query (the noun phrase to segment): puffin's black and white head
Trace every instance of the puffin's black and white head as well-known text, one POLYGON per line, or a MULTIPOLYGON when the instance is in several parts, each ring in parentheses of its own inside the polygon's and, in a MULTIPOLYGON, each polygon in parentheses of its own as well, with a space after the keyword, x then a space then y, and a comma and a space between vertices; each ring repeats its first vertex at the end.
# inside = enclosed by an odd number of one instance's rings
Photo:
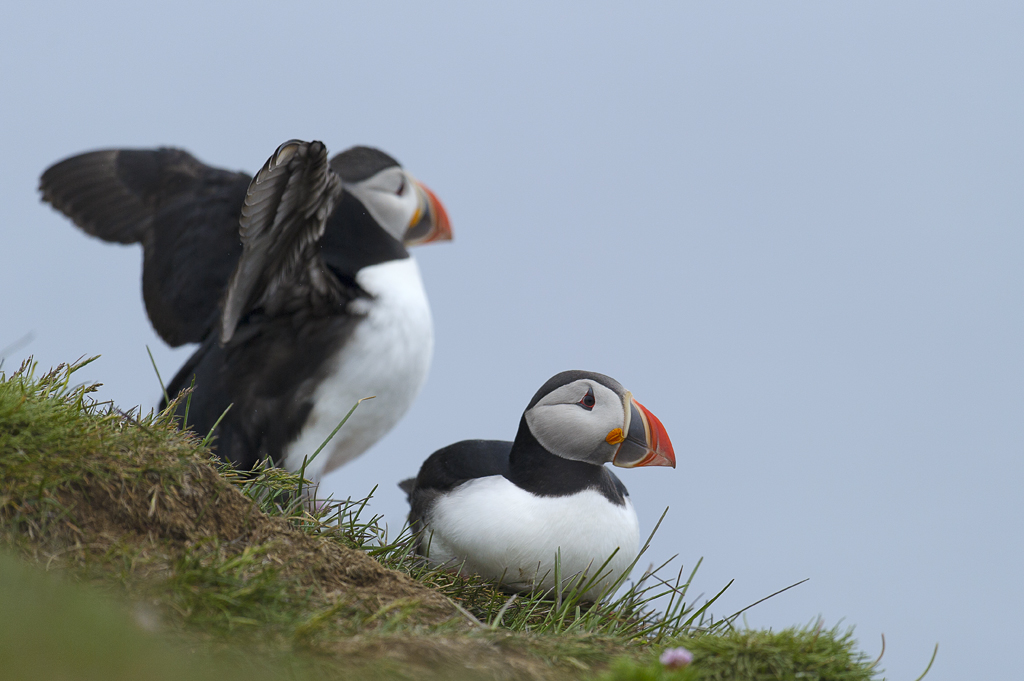
POLYGON ((410 174, 391 156, 375 148, 356 146, 338 154, 330 162, 331 168, 340 176, 344 190, 359 201, 372 219, 394 238, 408 247, 436 241, 452 239, 451 226, 445 209, 434 193, 410 174))
POLYGON ((607 463, 626 468, 645 466, 675 466, 674 451, 666 430, 658 418, 632 397, 631 393, 615 380, 602 374, 580 371, 565 371, 551 378, 538 391, 524 413, 524 419, 531 434, 545 450, 562 458, 599 465, 607 463))

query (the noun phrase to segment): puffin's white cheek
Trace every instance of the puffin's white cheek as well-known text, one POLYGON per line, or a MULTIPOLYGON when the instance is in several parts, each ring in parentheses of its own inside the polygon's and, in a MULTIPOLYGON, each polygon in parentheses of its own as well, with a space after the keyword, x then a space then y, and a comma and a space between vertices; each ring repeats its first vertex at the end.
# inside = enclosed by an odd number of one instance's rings
POLYGON ((365 191, 358 195, 371 217, 395 238, 400 241, 404 238, 405 233, 416 210, 417 202, 414 191, 407 189, 403 196, 377 191, 365 191))
POLYGON ((595 415, 575 405, 562 404, 535 408, 526 414, 527 426, 544 449, 563 458, 583 461, 602 462, 614 454, 613 448, 605 442, 600 421, 595 415), (606 447, 609 451, 603 452, 606 447))

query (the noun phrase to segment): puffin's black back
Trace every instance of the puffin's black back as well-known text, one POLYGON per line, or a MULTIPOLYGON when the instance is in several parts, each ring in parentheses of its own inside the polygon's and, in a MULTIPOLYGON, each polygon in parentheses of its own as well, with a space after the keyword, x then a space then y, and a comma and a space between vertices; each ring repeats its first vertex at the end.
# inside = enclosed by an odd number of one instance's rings
POLYGON ((417 477, 402 481, 399 485, 406 493, 410 506, 409 523, 415 533, 422 528, 423 517, 438 495, 448 492, 467 480, 496 475, 508 475, 509 456, 513 443, 508 441, 482 440, 464 440, 435 451, 422 465, 417 477))

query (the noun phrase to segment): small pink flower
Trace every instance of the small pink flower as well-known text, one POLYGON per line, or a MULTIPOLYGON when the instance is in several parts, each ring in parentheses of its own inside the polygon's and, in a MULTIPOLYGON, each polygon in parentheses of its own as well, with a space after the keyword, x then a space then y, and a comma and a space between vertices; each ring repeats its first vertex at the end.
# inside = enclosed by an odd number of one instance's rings
POLYGON ((659 660, 664 667, 671 669, 679 669, 691 663, 693 659, 693 654, 688 650, 682 647, 666 649, 661 655, 659 660))

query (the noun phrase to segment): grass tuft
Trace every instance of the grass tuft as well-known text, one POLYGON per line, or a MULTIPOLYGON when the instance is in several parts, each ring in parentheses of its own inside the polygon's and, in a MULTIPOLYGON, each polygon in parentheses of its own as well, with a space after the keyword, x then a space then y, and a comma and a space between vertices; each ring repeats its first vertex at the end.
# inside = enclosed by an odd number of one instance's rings
POLYGON ((827 679, 831 681, 859 681, 872 678, 872 664, 865 654, 855 651, 852 630, 842 631, 837 627, 825 631, 820 624, 799 628, 790 628, 780 631, 730 630, 715 636, 681 637, 672 644, 684 647, 693 653, 693 663, 681 669, 667 669, 655 658, 622 658, 616 661, 607 672, 600 677, 600 681, 728 681, 734 679, 752 679, 767 681, 778 679, 827 679))

